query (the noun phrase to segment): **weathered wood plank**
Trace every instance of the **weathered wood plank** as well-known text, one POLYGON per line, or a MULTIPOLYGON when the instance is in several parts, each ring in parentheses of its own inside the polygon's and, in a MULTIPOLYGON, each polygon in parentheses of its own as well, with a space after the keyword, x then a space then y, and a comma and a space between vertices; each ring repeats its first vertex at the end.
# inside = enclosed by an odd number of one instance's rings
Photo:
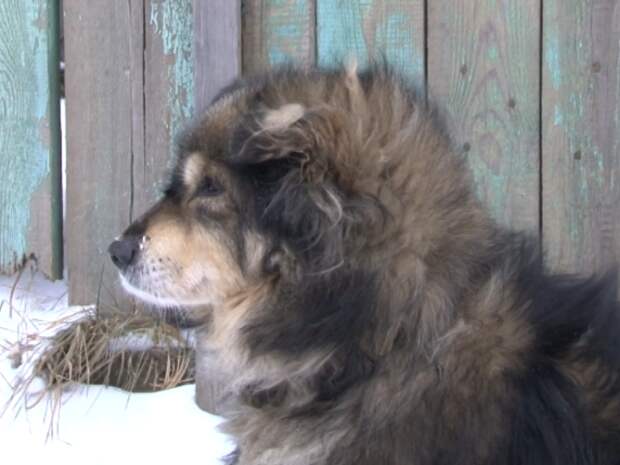
POLYGON ((540 0, 434 0, 429 2, 428 73, 428 88, 430 97, 445 113, 448 129, 458 149, 468 158, 481 199, 490 207, 496 219, 506 225, 535 232, 539 231, 539 81, 540 0))
POLYGON ((174 161, 174 137, 183 126, 194 115, 195 101, 194 57, 194 0, 146 0, 145 5, 145 35, 144 68, 145 148, 142 159, 134 160, 135 184, 135 213, 140 214, 159 196, 174 161))
POLYGON ((241 54, 240 45, 240 6, 237 0, 219 0, 204 2, 197 0, 150 0, 146 2, 145 47, 145 103, 145 149, 143 159, 134 160, 135 184, 135 211, 139 214, 158 196, 174 161, 174 140, 180 129, 199 111, 204 108, 220 89, 239 74, 241 54))
POLYGON ((243 0, 242 7, 243 37, 243 73, 254 73, 264 71, 275 65, 289 62, 307 65, 315 64, 315 8, 313 0, 243 0))
POLYGON ((381 59, 385 57, 390 64, 406 74, 420 87, 424 86, 425 66, 425 13, 423 0, 363 0, 352 2, 337 0, 317 0, 317 51, 319 65, 329 65, 335 62, 345 62, 354 57, 362 67, 371 59, 381 59))
POLYGON ((560 270, 588 272, 602 269, 620 260, 620 2, 616 0, 594 0, 589 2, 573 0, 546 0, 544 4, 543 77, 543 238, 551 264, 560 270))
POLYGON ((144 158, 143 91, 143 29, 144 13, 142 0, 114 0, 106 2, 83 2, 79 0, 64 0, 66 79, 67 169, 67 207, 65 224, 66 252, 70 302, 76 304, 95 303, 101 287, 102 302, 111 306, 122 293, 117 289, 117 277, 106 251, 108 244, 132 219, 134 207, 134 187, 140 181, 134 171, 135 162, 144 158))
POLYGON ((241 74, 241 0, 212 0, 205 2, 195 0, 194 13, 194 43, 195 51, 194 56, 195 102, 196 110, 201 113, 221 89, 241 74))
POLYGON ((58 4, 51 0, 11 0, 0 3, 0 273, 13 273, 26 257, 35 257, 39 269, 52 278, 62 277, 62 241, 61 237, 62 207, 61 200, 58 74, 58 4))

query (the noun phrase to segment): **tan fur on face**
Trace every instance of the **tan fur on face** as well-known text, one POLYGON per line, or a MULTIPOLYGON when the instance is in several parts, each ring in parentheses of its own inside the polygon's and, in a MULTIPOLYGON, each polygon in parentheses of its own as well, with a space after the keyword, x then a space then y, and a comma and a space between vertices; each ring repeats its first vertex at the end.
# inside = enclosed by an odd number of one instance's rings
POLYGON ((126 278, 138 296, 146 297, 151 296, 151 303, 160 302, 164 305, 194 306, 217 305, 229 296, 234 294, 244 287, 244 277, 231 251, 221 237, 197 224, 186 223, 169 213, 163 212, 153 216, 145 233, 145 242, 137 268, 126 278))

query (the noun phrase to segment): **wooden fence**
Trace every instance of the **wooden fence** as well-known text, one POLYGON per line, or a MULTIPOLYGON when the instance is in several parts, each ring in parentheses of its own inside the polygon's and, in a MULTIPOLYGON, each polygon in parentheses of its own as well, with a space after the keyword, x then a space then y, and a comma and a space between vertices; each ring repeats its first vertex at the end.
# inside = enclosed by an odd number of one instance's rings
POLYGON ((113 302, 115 275, 106 255, 106 245, 158 195, 162 178, 171 165, 173 136, 183 123, 202 110, 220 87, 240 73, 253 73, 287 61, 322 65, 356 56, 361 63, 380 54, 412 79, 443 111, 452 135, 473 170, 480 195, 501 223, 539 233, 552 265, 563 270, 595 271, 620 260, 620 0, 108 0, 104 1, 64 0, 67 126, 67 192, 64 228, 60 219, 60 164, 56 73, 57 43, 56 1, 52 0, 4 0, 0 6, 0 269, 10 273, 23 257, 34 253, 42 269, 51 276, 60 276, 62 238, 72 303, 92 303, 99 295, 113 302))

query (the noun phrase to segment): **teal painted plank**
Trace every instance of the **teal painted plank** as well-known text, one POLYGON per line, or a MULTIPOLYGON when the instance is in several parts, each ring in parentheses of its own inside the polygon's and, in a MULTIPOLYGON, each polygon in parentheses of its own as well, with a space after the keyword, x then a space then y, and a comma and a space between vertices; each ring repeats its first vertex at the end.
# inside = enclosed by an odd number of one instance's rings
POLYGON ((154 35, 160 40, 162 44, 147 43, 147 53, 158 54, 165 60, 151 61, 146 64, 155 64, 157 69, 163 63, 163 71, 167 77, 167 97, 166 106, 170 116, 164 122, 168 130, 168 136, 172 139, 185 122, 193 115, 195 102, 194 93, 194 74, 193 67, 194 59, 193 36, 193 0, 153 0, 150 5, 149 24, 154 35))
POLYGON ((0 3, 0 272, 11 273, 23 262, 24 257, 35 257, 39 268, 52 278, 62 276, 62 244, 60 238, 61 223, 59 121, 58 94, 58 17, 57 2, 50 0, 11 0, 0 3))
POLYGON ((244 0, 242 4, 243 38, 243 73, 254 73, 266 70, 275 65, 286 63, 293 63, 305 65, 315 64, 315 9, 314 2, 310 0, 244 0))
POLYGON ((166 181, 166 176, 173 167, 175 153, 174 140, 177 134, 194 115, 195 110, 196 94, 194 65, 196 61, 194 42, 194 7, 202 2, 195 0, 150 0, 145 3, 146 12, 145 37, 144 88, 145 148, 140 157, 134 159, 134 207, 132 213, 133 218, 142 213, 159 196, 166 181))
POLYGON ((145 76, 145 150, 144 159, 141 165, 147 168, 138 174, 144 176, 135 192, 138 196, 137 212, 146 208, 159 194, 165 181, 164 174, 171 169, 174 159, 174 138, 186 122, 193 116, 195 107, 194 42, 193 0, 151 0, 146 3, 148 21, 146 25, 145 76))
POLYGON ((558 269, 570 271, 598 271, 620 261, 620 2, 605 0, 587 2, 574 0, 549 0, 544 2, 543 73, 543 121, 542 136, 543 158, 543 237, 550 262, 558 269))
POLYGON ((317 0, 317 51, 319 64, 328 66, 334 63, 345 62, 354 57, 362 67, 370 60, 385 57, 388 62, 407 75, 421 87, 425 82, 424 0, 370 0, 348 1, 336 0, 317 0))
POLYGON ((500 223, 539 234, 539 135, 540 117, 539 74, 540 0, 434 0, 429 2, 428 73, 428 91, 431 98, 444 113, 448 129, 459 152, 467 158, 475 179, 479 196, 500 223))

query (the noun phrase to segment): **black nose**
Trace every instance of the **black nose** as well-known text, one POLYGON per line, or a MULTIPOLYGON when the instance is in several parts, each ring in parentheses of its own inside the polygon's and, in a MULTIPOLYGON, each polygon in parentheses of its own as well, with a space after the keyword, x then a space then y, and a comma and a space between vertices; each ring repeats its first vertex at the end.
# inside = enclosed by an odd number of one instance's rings
POLYGON ((123 270, 129 266, 135 258, 139 250, 140 239, 135 236, 128 236, 118 240, 116 240, 110 244, 108 251, 114 264, 120 269, 123 270))

